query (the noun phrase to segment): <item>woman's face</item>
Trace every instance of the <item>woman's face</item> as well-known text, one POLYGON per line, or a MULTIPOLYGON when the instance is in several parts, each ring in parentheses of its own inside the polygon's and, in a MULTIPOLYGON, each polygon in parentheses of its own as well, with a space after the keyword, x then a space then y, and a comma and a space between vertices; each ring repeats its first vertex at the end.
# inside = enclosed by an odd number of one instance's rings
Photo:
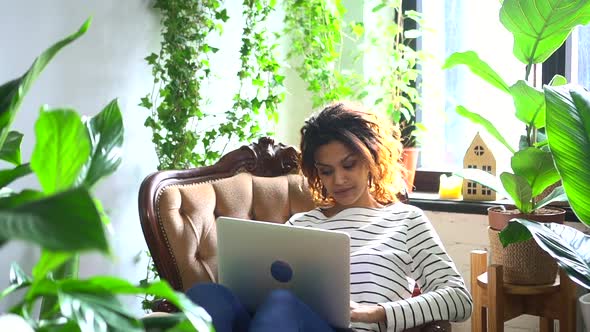
POLYGON ((370 194, 368 184, 368 178, 369 170, 366 163, 362 157, 350 149, 344 144, 338 141, 331 141, 330 143, 320 146, 316 151, 314 157, 316 166, 320 180, 326 189, 328 196, 333 197, 337 204, 346 207, 370 207, 373 201, 370 194))

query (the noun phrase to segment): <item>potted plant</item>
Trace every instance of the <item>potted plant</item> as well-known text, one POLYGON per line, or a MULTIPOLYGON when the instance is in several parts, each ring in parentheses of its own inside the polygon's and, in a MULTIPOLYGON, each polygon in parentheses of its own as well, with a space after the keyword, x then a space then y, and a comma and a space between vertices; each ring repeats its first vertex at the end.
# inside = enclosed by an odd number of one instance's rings
MULTIPOLYGON (((590 228, 590 205, 587 200, 590 195, 590 170, 586 167, 590 161, 590 93, 579 86, 566 85, 559 87, 545 87, 545 95, 547 107, 547 129, 548 143, 561 179, 572 209, 581 222, 590 228)), ((590 290, 590 236, 572 227, 555 223, 539 224, 523 218, 514 218, 500 234, 501 243, 508 248, 515 244, 532 239, 538 243, 543 250, 552 256, 573 281, 590 290)), ((590 313, 587 309, 584 313, 590 323, 590 313)))
POLYGON ((107 235, 109 221, 101 207, 100 201, 92 196, 91 189, 99 180, 115 171, 120 163, 123 140, 122 115, 115 99, 96 115, 83 121, 78 113, 70 109, 50 109, 43 107, 35 124, 36 142, 29 163, 22 163, 20 146, 23 135, 10 129, 25 95, 44 68, 61 49, 83 35, 91 24, 89 19, 77 32, 56 43, 41 54, 25 74, 0 86, 0 159, 13 164, 12 168, 0 170, 0 247, 12 240, 21 240, 41 247, 41 255, 31 274, 25 272, 15 263, 11 264, 9 287, 0 292, 0 300, 18 290, 23 291, 21 300, 7 313, 0 313, 0 330, 5 331, 140 331, 150 328, 163 329, 173 326, 177 330, 211 331, 210 316, 181 293, 177 293, 165 282, 135 286, 125 280, 109 276, 98 276, 80 280, 77 275, 79 254, 94 250, 106 255, 112 254, 107 235), (147 294, 165 297, 185 312, 175 317, 137 319, 118 300, 117 295, 147 294), (39 180, 41 190, 26 189, 17 193, 8 187, 14 180, 33 172, 39 180), (38 317, 35 308, 40 300, 41 304, 38 317))
MULTIPOLYGON (((573 29, 580 24, 585 24, 590 20, 590 16, 582 13, 590 13, 590 3, 583 1, 564 1, 558 6, 542 6, 531 0, 504 0, 499 14, 501 22, 514 36, 514 56, 526 65, 524 79, 510 85, 473 51, 454 53, 446 61, 444 68, 450 68, 460 65, 465 65, 474 73, 496 88, 511 95, 514 101, 516 118, 526 126, 526 134, 521 137, 519 149, 513 148, 490 121, 462 106, 457 106, 457 113, 477 124, 481 125, 513 154, 511 161, 512 173, 504 172, 497 179, 481 170, 463 170, 459 175, 491 188, 514 202, 514 207, 506 211, 490 210, 490 226, 489 230, 493 262, 504 265, 506 282, 524 284, 537 284, 553 282, 558 268, 548 256, 531 241, 503 249, 499 242, 498 233, 510 219, 525 215, 530 220, 563 222, 563 211, 559 219, 539 220, 538 215, 542 214, 548 203, 566 199, 563 187, 557 186, 547 194, 546 189, 553 186, 559 179, 559 174, 556 169, 544 134, 546 105, 544 91, 531 85, 529 81, 529 76, 535 64, 542 63, 562 45, 573 29), (497 215, 504 216, 497 224, 496 220, 497 215)), ((557 76, 552 79, 550 85, 556 86, 566 84, 565 78, 557 76)))

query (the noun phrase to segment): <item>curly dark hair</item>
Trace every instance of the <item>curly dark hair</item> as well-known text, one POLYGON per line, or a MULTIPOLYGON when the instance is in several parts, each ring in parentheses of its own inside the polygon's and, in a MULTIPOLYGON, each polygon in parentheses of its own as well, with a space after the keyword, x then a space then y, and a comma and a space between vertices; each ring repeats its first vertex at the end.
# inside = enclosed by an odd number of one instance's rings
POLYGON ((309 117, 301 129, 300 156, 300 162, 302 173, 307 179, 312 196, 316 204, 321 205, 334 204, 333 198, 323 196, 322 191, 323 187, 315 163, 315 153, 319 147, 334 141, 338 141, 344 144, 355 153, 359 154, 367 163, 372 179, 371 194, 380 204, 388 204, 397 200, 396 194, 402 189, 402 175, 403 168, 399 162, 402 150, 399 129, 389 121, 365 109, 361 105, 348 102, 339 102, 328 105, 321 111, 309 117))

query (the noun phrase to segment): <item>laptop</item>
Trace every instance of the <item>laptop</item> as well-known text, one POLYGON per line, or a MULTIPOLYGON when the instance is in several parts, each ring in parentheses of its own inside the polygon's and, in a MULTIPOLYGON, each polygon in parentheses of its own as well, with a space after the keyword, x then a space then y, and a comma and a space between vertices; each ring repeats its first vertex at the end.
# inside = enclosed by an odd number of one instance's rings
POLYGON ((231 289, 250 312, 254 312, 273 289, 288 289, 309 306, 333 327, 348 328, 350 323, 350 236, 343 232, 322 230, 311 228, 225 217, 218 217, 217 222, 218 264, 219 283, 231 289))

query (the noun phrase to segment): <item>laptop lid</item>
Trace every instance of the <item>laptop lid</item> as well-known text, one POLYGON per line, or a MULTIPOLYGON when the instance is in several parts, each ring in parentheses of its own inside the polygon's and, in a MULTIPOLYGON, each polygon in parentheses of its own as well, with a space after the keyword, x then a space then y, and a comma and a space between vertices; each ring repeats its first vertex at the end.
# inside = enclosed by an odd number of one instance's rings
POLYGON ((350 323, 350 236, 343 232, 331 231, 225 217, 219 217, 217 221, 218 265, 219 283, 231 289, 249 311, 253 312, 263 302, 270 291, 280 288, 290 290, 331 325, 335 327, 348 327, 350 323))

